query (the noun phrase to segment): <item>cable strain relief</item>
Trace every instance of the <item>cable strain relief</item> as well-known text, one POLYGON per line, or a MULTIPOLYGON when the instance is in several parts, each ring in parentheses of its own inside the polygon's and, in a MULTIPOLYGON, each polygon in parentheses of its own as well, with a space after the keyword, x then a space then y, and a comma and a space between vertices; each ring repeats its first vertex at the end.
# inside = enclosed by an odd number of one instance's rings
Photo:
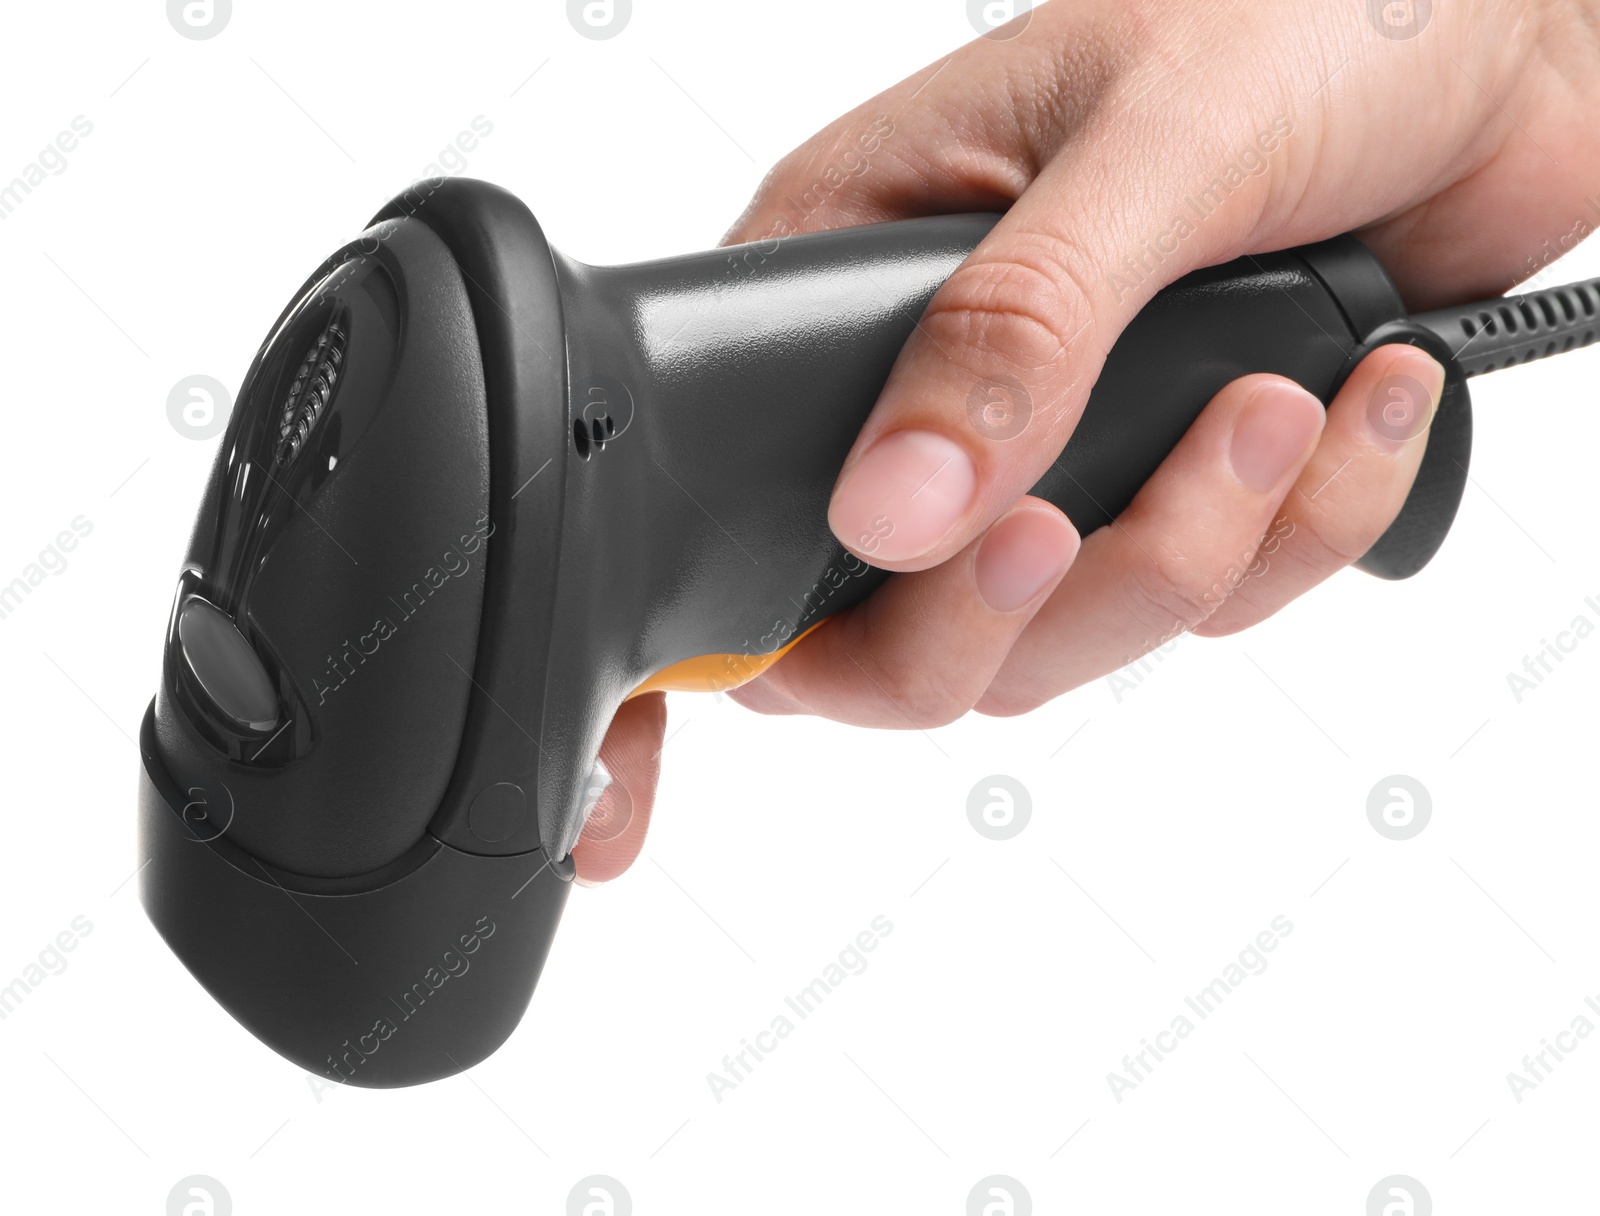
POLYGON ((1595 343, 1600 337, 1600 278, 1511 296, 1450 307, 1415 316, 1413 321, 1437 334, 1450 348, 1469 378, 1564 353, 1595 343))

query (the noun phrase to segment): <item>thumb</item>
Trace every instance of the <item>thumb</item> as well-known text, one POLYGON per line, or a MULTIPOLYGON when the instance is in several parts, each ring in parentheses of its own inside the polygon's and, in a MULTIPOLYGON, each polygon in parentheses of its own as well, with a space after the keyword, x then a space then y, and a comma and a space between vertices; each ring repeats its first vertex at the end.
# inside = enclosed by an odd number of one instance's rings
POLYGON ((1164 286, 1197 267, 1227 261, 1274 235, 1262 229, 1286 183, 1295 124, 1272 82, 1250 82, 1227 113, 1196 106, 1194 81, 1152 65, 1150 24, 1114 0, 1038 6, 1022 34, 1001 41, 982 37, 847 114, 779 163, 727 239, 768 241, 800 232, 932 213, 982 209, 1007 210, 1001 222, 937 293, 903 352, 843 468, 830 508, 830 524, 843 545, 874 565, 897 571, 924 570, 958 553, 1033 486, 1065 446, 1111 346, 1138 310, 1164 286), (1173 225, 1187 195, 1215 179, 1208 210, 1178 232, 1173 225), (1161 132, 1159 156, 1144 146, 1150 130, 1161 132))

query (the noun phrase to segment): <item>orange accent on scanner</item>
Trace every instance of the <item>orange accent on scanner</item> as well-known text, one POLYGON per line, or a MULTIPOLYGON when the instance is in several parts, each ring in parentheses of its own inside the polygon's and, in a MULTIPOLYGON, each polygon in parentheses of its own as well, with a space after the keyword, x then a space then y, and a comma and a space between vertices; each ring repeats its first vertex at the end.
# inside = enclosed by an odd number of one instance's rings
POLYGON ((740 686, 762 674, 780 659, 801 640, 823 624, 826 620, 817 622, 775 652, 759 655, 707 655, 690 658, 671 665, 652 675, 631 692, 625 700, 652 691, 684 691, 707 692, 726 691, 740 686))

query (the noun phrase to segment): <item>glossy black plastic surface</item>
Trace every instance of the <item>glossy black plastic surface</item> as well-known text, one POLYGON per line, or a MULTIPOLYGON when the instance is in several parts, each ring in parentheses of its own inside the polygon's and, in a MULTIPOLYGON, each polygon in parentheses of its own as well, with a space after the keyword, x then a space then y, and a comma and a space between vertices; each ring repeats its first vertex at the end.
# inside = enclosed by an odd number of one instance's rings
POLYGON ((157 704, 156 729, 164 765, 183 786, 227 780, 239 804, 229 838, 270 865, 310 876, 344 876, 385 866, 413 846, 438 810, 462 737, 482 606, 489 475, 486 397, 477 337, 461 276, 442 243, 423 226, 398 223, 374 229, 318 269, 270 335, 238 394, 179 578, 157 704), (175 627, 187 598, 197 595, 229 616, 278 690, 280 722, 268 736, 237 730, 183 663, 175 627), (342 327, 343 367, 327 404, 294 452, 285 452, 285 415, 295 427, 306 398, 300 374, 334 320, 342 327))
POLYGON ((140 733, 144 763, 138 794, 141 902, 167 942, 212 996, 251 1033, 313 1076, 332 1082, 385 1088, 426 1082, 472 1067, 501 1045, 522 1018, 541 973, 570 885, 537 853, 491 859, 462 854, 424 834, 408 852, 377 872, 316 881, 277 870, 229 842, 229 820, 238 810, 226 783, 183 790, 173 784, 156 754, 152 712, 140 733))

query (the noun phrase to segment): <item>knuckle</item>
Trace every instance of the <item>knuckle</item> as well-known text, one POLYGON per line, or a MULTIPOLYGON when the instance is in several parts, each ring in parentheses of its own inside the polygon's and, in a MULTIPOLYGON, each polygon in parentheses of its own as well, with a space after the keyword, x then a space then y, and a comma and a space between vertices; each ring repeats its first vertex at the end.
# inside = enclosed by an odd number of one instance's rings
POLYGON ((1000 256, 965 263, 946 282, 931 305, 925 324, 937 326, 961 345, 1023 369, 1039 369, 1052 365, 1065 347, 1092 319, 1092 306, 1075 258, 1061 250, 1058 238, 1024 237, 1009 241, 1000 256))
POLYGON ((1382 533, 1385 527, 1369 527, 1312 502, 1309 509, 1301 511, 1296 515, 1292 542, 1287 538, 1277 551, 1287 565, 1297 565, 1313 571, 1327 573, 1348 566, 1365 554, 1382 533))
POLYGON ((1227 609, 1219 612, 1189 631, 1194 636, 1211 639, 1218 639, 1240 633, 1272 615, 1277 609, 1276 605, 1258 603, 1255 597, 1246 589, 1242 589, 1231 598, 1227 609))
POLYGON ((1191 631, 1208 618, 1232 592, 1225 579, 1181 556, 1171 543, 1158 546, 1146 546, 1151 560, 1136 562, 1124 587, 1125 603, 1131 617, 1149 631, 1162 635, 1179 625, 1191 631))
POLYGON ((877 692, 893 703, 895 716, 914 729, 925 730, 945 726, 955 721, 971 709, 981 690, 966 688, 953 668, 936 662, 898 661, 891 663, 871 660, 862 667, 877 692))

